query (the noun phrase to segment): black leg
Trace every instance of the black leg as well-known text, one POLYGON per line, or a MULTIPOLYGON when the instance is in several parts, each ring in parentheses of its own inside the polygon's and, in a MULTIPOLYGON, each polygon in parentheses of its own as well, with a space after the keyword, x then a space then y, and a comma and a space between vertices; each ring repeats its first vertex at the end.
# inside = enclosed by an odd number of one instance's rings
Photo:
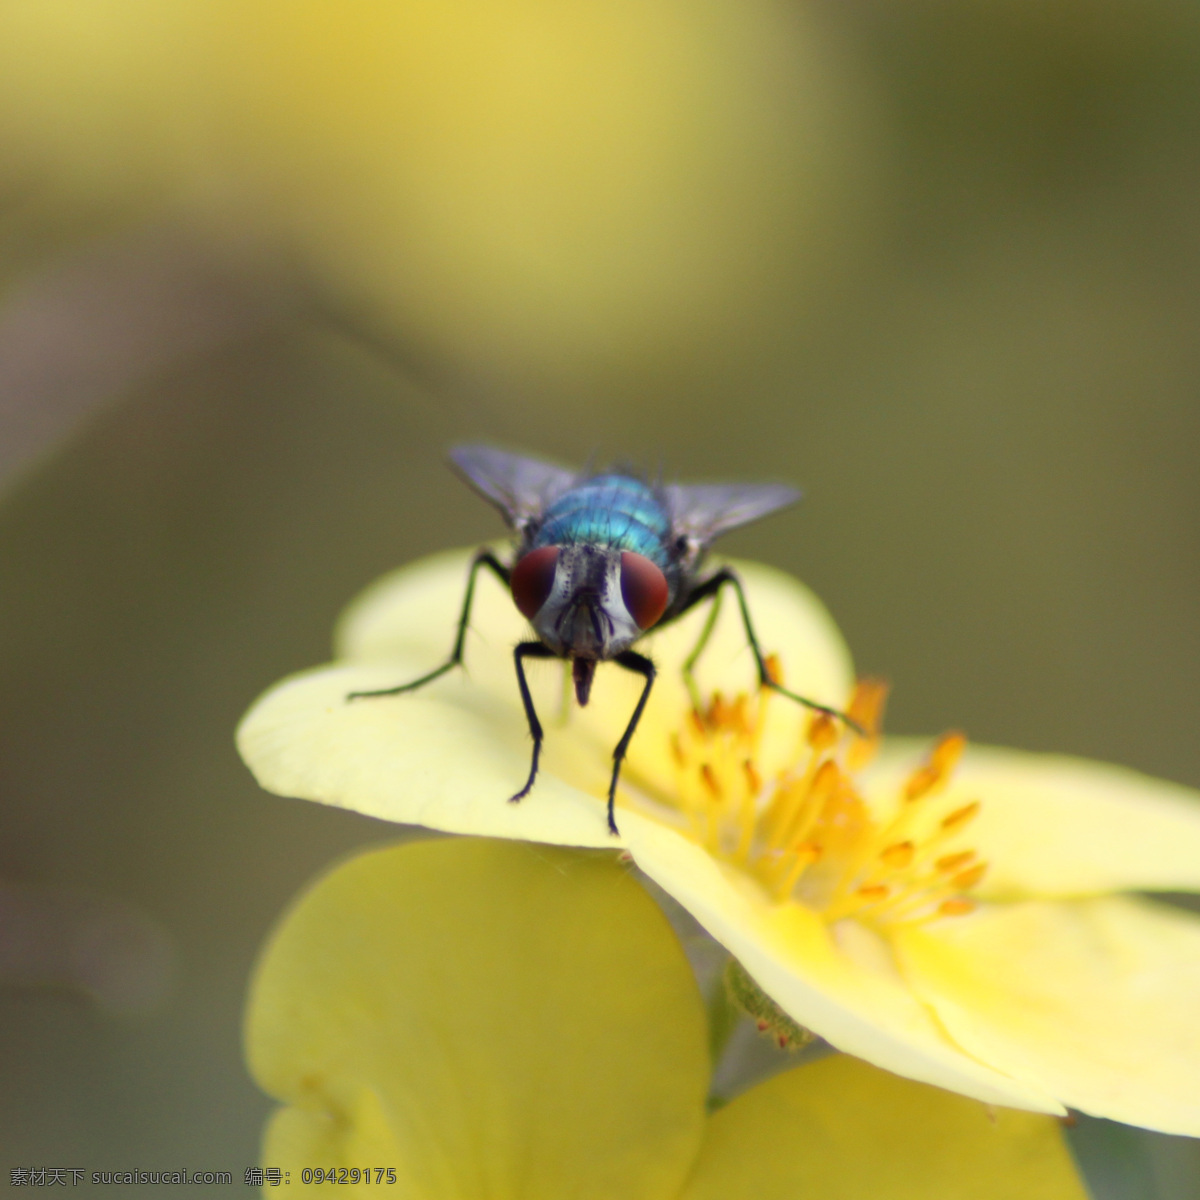
POLYGON ((480 566, 487 566, 508 588, 510 572, 489 549, 480 549, 474 557, 471 564, 455 642, 450 658, 436 669, 411 682, 380 690, 351 692, 346 697, 347 701, 359 698, 391 696, 417 689, 439 677, 461 663, 474 592, 476 575, 480 566))
MULTIPOLYGON (((717 602, 721 588, 728 583, 736 594, 747 638, 755 658, 760 685, 771 689, 810 709, 840 720, 862 736, 868 735, 861 725, 842 711, 816 702, 791 691, 772 679, 754 629, 740 578, 731 568, 723 567, 695 588, 679 611, 679 616, 706 599, 713 598, 714 606, 717 602)), ((685 664, 685 675, 691 670, 709 638, 713 622, 711 618, 706 624, 696 648, 685 664)))
POLYGON ((613 661, 625 669, 642 675, 646 681, 640 697, 627 727, 613 753, 613 769, 608 796, 607 817, 609 832, 615 836, 620 835, 614 817, 615 795, 622 763, 633 735, 641 718, 656 676, 656 667, 650 659, 634 651, 628 650, 615 657, 613 661))
POLYGON ((510 798, 510 802, 518 802, 530 792, 537 776, 540 750, 543 738, 543 730, 535 710, 524 672, 523 658, 547 659, 557 657, 551 649, 539 642, 525 642, 517 645, 514 651, 514 659, 519 689, 533 743, 531 767, 528 778, 524 786, 510 798))

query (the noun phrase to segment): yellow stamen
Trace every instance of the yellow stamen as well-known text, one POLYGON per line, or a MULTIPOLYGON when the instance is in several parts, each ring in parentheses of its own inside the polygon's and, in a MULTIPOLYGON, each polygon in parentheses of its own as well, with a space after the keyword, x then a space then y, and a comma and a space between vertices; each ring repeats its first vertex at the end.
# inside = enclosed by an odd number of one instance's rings
POLYGON ((960 732, 944 734, 932 751, 926 764, 911 776, 905 790, 905 800, 913 801, 936 791, 942 786, 954 769, 965 747, 966 739, 960 732))
POLYGON ((878 679, 867 678, 858 681, 856 685, 847 709, 847 714, 861 727, 866 730, 869 737, 876 737, 881 730, 883 713, 889 689, 885 681, 878 679))
POLYGON ((847 766, 852 771, 861 770, 873 757, 878 746, 883 715, 889 688, 882 679, 864 679, 857 682, 846 712, 866 733, 865 737, 856 735, 851 738, 846 754, 847 766))
POLYGON ((755 878, 776 903, 802 903, 831 922, 850 917, 878 926, 961 915, 975 909, 969 894, 983 879, 987 866, 972 849, 943 846, 958 837, 980 811, 979 800, 953 807, 942 798, 966 743, 961 733, 945 734, 905 782, 889 817, 880 819, 860 792, 855 771, 874 749, 887 688, 873 680, 858 684, 847 710, 868 732, 865 738, 835 719, 819 713, 807 721, 797 763, 765 776, 757 756, 770 689, 728 700, 716 692, 702 709, 689 711, 683 725, 670 738, 670 754, 678 769, 680 806, 688 816, 691 833, 711 854, 755 878))
POLYGON ((940 872, 952 874, 972 860, 975 856, 975 852, 971 850, 967 850, 943 856, 935 860, 935 868, 940 872))
POLYGON ((788 793, 793 801, 787 823, 783 824, 775 840, 779 844, 798 840, 806 836, 820 818, 830 799, 836 791, 840 780, 840 771, 834 762, 827 760, 819 765, 808 787, 801 791, 790 789, 788 793))
POLYGON ((807 731, 806 738, 809 747, 819 753, 830 749, 836 745, 840 736, 835 719, 827 714, 815 713, 810 720, 807 731))
POLYGON ((981 806, 979 801, 974 801, 954 811, 942 819, 941 825, 944 830, 958 830, 973 820, 980 810, 981 806))
POLYGON ((677 766, 683 766, 686 760, 684 754, 681 744, 678 731, 673 731, 670 736, 670 744, 672 756, 677 766))
POLYGON ((804 871, 821 857, 821 847, 810 843, 801 843, 793 848, 793 861, 787 872, 774 890, 775 899, 781 903, 790 896, 804 871))
POLYGON ((977 886, 986 873, 987 865, 981 863, 953 877, 950 881, 951 885, 959 890, 967 891, 977 886))
POLYGON ((750 792, 756 795, 762 791, 762 781, 758 771, 751 759, 748 758, 743 760, 743 769, 745 773, 747 785, 750 792))
POLYGON ((915 847, 913 841, 905 841, 888 846, 881 852, 880 857, 884 864, 895 869, 903 869, 908 867, 912 862, 915 852, 915 847))

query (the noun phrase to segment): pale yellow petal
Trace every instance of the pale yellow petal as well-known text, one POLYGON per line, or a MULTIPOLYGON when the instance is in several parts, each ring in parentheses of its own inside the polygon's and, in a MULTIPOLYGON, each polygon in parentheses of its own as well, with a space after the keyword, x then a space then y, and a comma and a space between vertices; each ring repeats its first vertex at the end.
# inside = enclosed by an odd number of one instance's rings
POLYGON ((896 1077, 850 1057, 837 1055, 777 1076, 735 1100, 711 1119, 696 1169, 681 1200, 729 1200, 733 1197, 752 1197, 756 1200, 1081 1200, 1088 1200, 1055 1118, 1007 1109, 991 1110, 978 1102, 896 1077))
POLYGON ((1044 1089, 1084 1112, 1172 1133, 1200 1136, 1200 918, 1150 901, 1122 897, 1068 901, 1034 901, 985 909, 969 917, 943 921, 897 935, 897 949, 906 977, 933 1008, 951 1036, 969 1052, 1044 1089))
POLYGON ((740 960, 762 988, 796 1020, 839 1048, 897 1073, 989 1102, 1059 1114, 1064 1110, 1043 1087, 977 1060, 948 1038, 928 1008, 915 995, 896 968, 886 944, 855 922, 841 922, 831 931, 818 916, 795 902, 773 905, 752 881, 713 860, 703 849, 652 820, 630 812, 622 815, 622 831, 639 867, 684 906, 720 942, 740 960))
MULTIPOLYGON (((1121 767, 1079 759, 970 745, 948 789, 949 804, 979 799, 983 806, 969 830, 969 841, 990 864, 981 893, 990 897, 1087 895, 1119 890, 1200 890, 1200 792, 1121 767)), ((866 785, 877 804, 896 796, 903 778, 928 746, 906 738, 886 745, 877 765, 869 771, 866 785)))
POLYGON ((683 952, 653 902, 613 857, 493 841, 448 839, 420 842, 363 855, 322 879, 285 918, 257 968, 246 1022, 250 1066, 262 1086, 289 1106, 269 1127, 266 1162, 290 1170, 293 1191, 304 1167, 392 1165, 399 1174, 396 1194, 438 1200, 485 1196, 498 1200, 629 1197, 659 1200, 676 1194, 699 1148, 708 1071, 703 1011, 683 952))
POLYGON ((582 760, 579 769, 593 766, 594 791, 590 796, 558 777, 551 754, 533 792, 520 803, 507 802, 529 776, 530 741, 522 713, 486 687, 455 673, 434 682, 415 694, 347 701, 349 691, 385 687, 420 673, 424 665, 414 658, 395 658, 376 664, 335 665, 284 681, 259 700, 243 720, 237 737, 239 751, 263 787, 278 794, 323 802, 384 819, 454 832, 586 846, 614 845, 605 825, 602 796, 603 764, 582 760))
MULTIPOLYGON (((430 669, 445 660, 453 645, 467 581, 469 564, 476 548, 458 548, 431 555, 399 568, 376 580, 349 604, 339 620, 335 634, 335 653, 338 658, 372 660, 412 654, 427 656, 430 669)), ((514 643, 530 634, 529 626, 515 607, 507 590, 494 574, 485 567, 479 569, 467 645, 467 663, 473 670, 476 653, 497 649, 506 656, 514 643)), ((488 544, 502 561, 510 557, 509 543, 500 541, 488 544)))

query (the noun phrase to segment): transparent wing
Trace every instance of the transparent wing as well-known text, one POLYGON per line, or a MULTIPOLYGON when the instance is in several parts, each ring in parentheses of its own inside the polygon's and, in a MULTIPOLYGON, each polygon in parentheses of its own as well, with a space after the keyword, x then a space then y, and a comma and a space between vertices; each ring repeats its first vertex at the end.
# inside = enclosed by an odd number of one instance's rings
POLYGON ((706 544, 722 534, 751 522, 796 502, 801 498, 801 491, 786 485, 769 484, 757 485, 735 485, 666 486, 663 490, 672 520, 673 532, 706 544))
POLYGON ((576 481, 575 473, 539 459, 509 453, 484 445, 475 444, 455 447, 449 452, 452 463, 470 486, 499 509, 511 526, 517 527, 538 516, 552 500, 570 488, 576 481))

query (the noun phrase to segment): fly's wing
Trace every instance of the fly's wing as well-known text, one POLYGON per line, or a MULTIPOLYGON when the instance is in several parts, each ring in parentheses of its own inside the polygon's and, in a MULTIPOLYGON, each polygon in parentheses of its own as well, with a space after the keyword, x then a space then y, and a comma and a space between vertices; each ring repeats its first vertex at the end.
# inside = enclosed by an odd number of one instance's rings
POLYGON ((519 530, 542 513, 546 506, 575 483, 576 475, 572 472, 538 459, 509 453, 484 445, 466 445, 452 448, 449 454, 452 464, 472 488, 498 508, 512 527, 519 530))
POLYGON ((672 520, 672 531, 677 536, 683 536, 703 547, 720 535, 795 503, 801 496, 801 492, 789 486, 775 484, 666 486, 663 491, 672 520))

